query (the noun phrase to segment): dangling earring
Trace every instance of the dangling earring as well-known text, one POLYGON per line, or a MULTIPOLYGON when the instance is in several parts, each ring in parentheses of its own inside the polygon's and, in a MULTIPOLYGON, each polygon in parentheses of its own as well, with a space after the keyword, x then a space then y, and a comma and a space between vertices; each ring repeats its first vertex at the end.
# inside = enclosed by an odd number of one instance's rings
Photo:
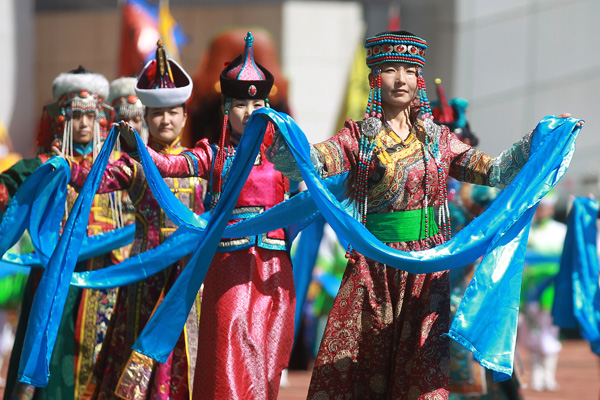
POLYGON ((228 116, 231 103, 231 99, 225 98, 222 130, 213 168, 212 191, 211 212, 215 208, 221 194, 222 174, 224 168, 226 155, 226 147, 228 140, 228 116))
POLYGON ((421 119, 433 119, 432 112, 428 98, 427 98, 425 82, 422 75, 422 69, 419 69, 419 75, 417 79, 418 91, 420 105, 421 119))

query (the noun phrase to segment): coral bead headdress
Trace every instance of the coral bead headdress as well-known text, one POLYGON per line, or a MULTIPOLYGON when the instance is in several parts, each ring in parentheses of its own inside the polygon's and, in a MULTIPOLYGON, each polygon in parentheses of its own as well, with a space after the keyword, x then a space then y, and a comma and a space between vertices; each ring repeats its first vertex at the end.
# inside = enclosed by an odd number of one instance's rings
POLYGON ((113 108, 103 103, 109 93, 109 84, 104 76, 87 70, 80 65, 77 69, 59 75, 53 82, 53 97, 55 102, 45 106, 37 139, 38 153, 50 151, 51 146, 56 146, 68 157, 73 155, 72 124, 73 114, 77 112, 86 113, 94 112, 95 118, 93 136, 93 153, 95 158, 101 146, 103 139, 107 136, 109 127, 113 119, 113 108))
MULTIPOLYGON (((120 121, 125 119, 129 119, 133 117, 144 117, 145 107, 135 92, 135 86, 137 79, 134 77, 122 77, 117 79, 116 79, 110 83, 110 90, 108 99, 108 103, 114 108, 115 117, 115 121, 120 121)), ((143 132, 139 132, 140 135, 145 142, 147 141, 148 133, 144 122, 143 132)))

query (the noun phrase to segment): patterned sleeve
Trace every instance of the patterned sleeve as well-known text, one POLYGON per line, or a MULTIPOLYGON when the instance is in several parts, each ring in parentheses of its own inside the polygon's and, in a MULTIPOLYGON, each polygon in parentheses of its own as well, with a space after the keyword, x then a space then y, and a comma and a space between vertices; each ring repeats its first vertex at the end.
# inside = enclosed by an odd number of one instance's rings
POLYGON ((213 152, 207 139, 203 139, 196 144, 194 148, 188 149, 179 154, 164 154, 157 152, 150 148, 148 150, 155 164, 163 177, 200 177, 209 180, 213 159, 213 152))
MULTIPOLYGON (((344 128, 335 136, 323 142, 311 145, 310 153, 312 162, 317 172, 324 178, 342 173, 351 169, 355 162, 356 155, 358 150, 357 139, 360 135, 360 131, 355 121, 347 120, 344 128)), ((299 181, 303 179, 296 163, 282 136, 277 131, 274 137, 273 144, 267 148, 266 155, 268 160, 275 165, 275 169, 281 172, 287 177, 292 180, 299 181)))
POLYGON ((502 189, 507 187, 529 159, 532 132, 529 133, 511 147, 503 152, 495 158, 490 157, 485 153, 470 146, 462 142, 445 128, 441 136, 445 136, 452 156, 450 170, 450 175, 459 180, 476 184, 490 186, 502 189))
MULTIPOLYGON (((116 161, 108 163, 97 193, 108 193, 120 190, 130 190, 135 180, 137 168, 141 169, 141 166, 127 155, 124 154, 116 161)), ((70 185, 77 190, 81 190, 90 172, 86 167, 73 161, 69 161, 71 169, 71 176, 70 185)))

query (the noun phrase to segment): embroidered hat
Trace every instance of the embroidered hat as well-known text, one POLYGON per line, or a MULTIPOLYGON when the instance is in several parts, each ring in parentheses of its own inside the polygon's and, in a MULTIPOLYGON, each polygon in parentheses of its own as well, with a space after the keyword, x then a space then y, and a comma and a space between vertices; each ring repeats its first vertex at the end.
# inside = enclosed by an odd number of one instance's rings
POLYGON ((114 108, 115 116, 115 120, 120 120, 125 117, 139 116, 143 116, 145 107, 141 101, 137 96, 135 90, 135 86, 137 79, 134 77, 123 77, 116 79, 110 83, 110 90, 108 98, 108 103, 114 108))
POLYGON ((113 109, 104 102, 109 93, 109 83, 103 75, 86 70, 82 65, 78 68, 58 75, 53 82, 52 89, 55 102, 45 105, 37 138, 38 152, 49 151, 52 145, 60 148, 68 157, 72 148, 72 120, 74 112, 88 113, 95 112, 95 119, 93 136, 94 146, 94 156, 99 151, 102 141, 108 134, 108 128, 113 119, 113 109))
POLYGON ((134 118, 138 117, 142 119, 142 125, 141 132, 138 132, 144 142, 147 142, 148 135, 147 127, 144 118, 145 106, 137 96, 135 90, 135 86, 138 79, 134 77, 123 77, 116 79, 110 83, 110 90, 108 102, 114 109, 115 117, 115 121, 128 121, 134 118))
POLYGON ((244 52, 227 65, 220 75, 220 79, 221 91, 226 98, 247 99, 267 99, 273 85, 274 81, 273 75, 265 68, 254 61, 253 46, 253 35, 248 31, 245 41, 245 45, 244 52))
POLYGON ((150 60, 145 66, 140 74, 135 86, 135 92, 143 104, 147 107, 170 107, 185 104, 190 97, 192 92, 193 86, 192 80, 186 71, 175 61, 167 57, 162 40, 158 40, 157 45, 156 56, 154 60, 150 60))
POLYGON ((367 38, 365 42, 366 56, 366 62, 368 67, 372 68, 373 66, 387 62, 398 62, 415 64, 421 67, 425 67, 425 51, 427 48, 427 42, 407 31, 397 31, 395 32, 383 32, 373 37, 367 38))
POLYGON ((222 186, 222 172, 224 167, 226 156, 226 148, 230 146, 230 134, 231 130, 229 122, 229 111, 232 99, 248 100, 247 99, 265 100, 265 106, 269 106, 267 95, 268 96, 274 82, 274 78, 270 72, 255 62, 253 52, 253 38, 250 31, 245 38, 245 46, 243 54, 237 57, 229 64, 225 67, 220 76, 221 91, 225 98, 223 121, 222 129, 214 164, 212 186, 213 197, 211 207, 214 208, 220 197, 222 186))
POLYGON ((384 63, 405 63, 419 66, 417 81, 417 97, 413 100, 418 104, 421 119, 432 120, 431 109, 427 96, 425 82, 422 76, 422 68, 425 64, 425 50, 427 46, 426 41, 406 31, 398 31, 394 32, 384 32, 365 40, 366 56, 366 64, 372 71, 370 82, 370 92, 365 115, 365 128, 362 132, 372 137, 377 134, 381 128, 381 121, 383 114, 381 91, 381 70, 378 66, 384 63))

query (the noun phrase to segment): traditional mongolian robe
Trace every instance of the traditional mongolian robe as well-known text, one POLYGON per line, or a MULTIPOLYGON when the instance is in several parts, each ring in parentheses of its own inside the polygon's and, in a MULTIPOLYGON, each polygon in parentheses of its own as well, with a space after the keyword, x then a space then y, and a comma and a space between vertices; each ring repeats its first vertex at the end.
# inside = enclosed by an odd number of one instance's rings
MULTIPOLYGON (((450 301, 449 278, 447 271, 416 275, 390 267, 358 254, 354 262, 348 264, 330 315, 312 375, 308 399, 444 399, 448 398, 449 352, 449 338, 443 334, 448 332, 450 321, 450 301)), ((428 236, 425 235, 425 187, 430 205, 437 205, 442 190, 440 182, 445 182, 448 175, 463 181, 500 187, 508 184, 529 158, 530 135, 495 159, 463 143, 445 127, 420 120, 404 142, 392 131, 386 128, 379 133, 368 176, 368 191, 367 228, 390 247, 405 251, 428 249, 444 242, 443 233, 437 229, 433 216, 433 207, 429 207, 428 236), (425 150, 425 134, 429 144, 425 150), (425 166, 425 152, 428 162, 425 166)), ((312 146, 311 157, 324 178, 345 172, 356 173, 361 135, 361 124, 349 120, 341 131, 332 139, 312 146)), ((297 170, 291 157, 277 157, 276 168, 297 180, 297 170)), ((278 154, 276 148, 270 150, 269 154, 278 154)))
MULTIPOLYGON (((202 360, 196 369, 193 399, 276 399, 282 370, 287 366, 293 345, 295 298, 292 270, 284 229, 280 229, 257 236, 222 239, 204 281, 198 350, 198 360, 202 360)), ((237 201, 230 224, 263 212, 284 200, 286 196, 287 179, 268 162, 261 150, 237 201)), ((193 148, 177 156, 165 156, 149 150, 162 176, 198 176, 210 180, 216 147, 203 140, 193 148)), ((228 155, 223 174, 227 173, 236 151, 232 147, 228 155)))
MULTIPOLYGON (((183 259, 171 267, 140 282, 120 288, 111 324, 97 363, 82 398, 113 399, 118 394, 121 398, 142 399, 188 399, 195 361, 199 308, 194 307, 190 315, 186 329, 166 364, 154 364, 130 349, 154 310, 179 274, 185 263, 183 259)), ((142 166, 127 156, 123 156, 117 162, 109 163, 99 189, 100 194, 126 189, 135 208, 136 233, 131 249, 130 256, 155 248, 178 228, 165 216, 147 185, 142 166)), ((196 212, 203 213, 203 191, 201 179, 196 178, 184 179, 165 179, 167 183, 178 198, 196 212)), ((150 139, 149 144, 159 152, 175 154, 184 150, 178 138, 172 145, 166 145, 150 139)), ((74 187, 81 188, 87 177, 89 170, 73 164, 71 182, 74 187)))
MULTIPOLYGON (((17 390, 26 398, 36 391, 35 399, 49 398, 78 399, 90 375, 105 336, 117 294, 117 289, 80 289, 72 287, 69 291, 56 345, 52 358, 50 368, 54 371, 46 388, 36 389, 29 385, 17 384, 17 390), (72 368, 74 375, 67 373, 72 368)), ((116 214, 120 211, 113 207, 124 207, 122 211, 125 224, 133 222, 133 215, 127 208, 128 201, 126 195, 118 201, 116 192, 109 194, 100 194, 95 196, 88 222, 88 237, 116 229, 116 214)), ((4 211, 19 187, 41 164, 49 159, 51 155, 42 154, 35 158, 22 160, 0 176, 0 212, 4 211)), ((11 358, 11 364, 5 397, 9 396, 16 381, 16 377, 23 339, 26 331, 31 303, 43 271, 33 270, 27 283, 22 306, 15 345, 11 358)), ((96 257, 77 265, 77 271, 95 270, 123 261, 125 255, 128 251, 128 246, 114 250, 103 257, 96 257)), ((73 165, 88 169, 92 167, 92 153, 82 146, 75 144, 76 155, 68 161, 73 165)), ((70 185, 67 191, 66 216, 77 198, 77 191, 70 185)))

